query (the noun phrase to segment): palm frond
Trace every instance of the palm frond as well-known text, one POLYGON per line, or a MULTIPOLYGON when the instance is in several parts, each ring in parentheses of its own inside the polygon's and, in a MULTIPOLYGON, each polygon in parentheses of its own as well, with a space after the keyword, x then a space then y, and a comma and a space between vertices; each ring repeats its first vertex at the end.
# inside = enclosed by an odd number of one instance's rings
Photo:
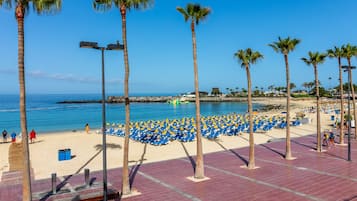
POLYGON ((324 63, 325 59, 327 56, 327 54, 317 52, 313 52, 309 51, 308 54, 309 57, 307 58, 302 58, 302 62, 303 60, 307 65, 311 65, 316 66, 316 65, 324 63))
POLYGON ((333 49, 329 49, 326 51, 328 56, 328 57, 333 58, 341 58, 343 56, 343 52, 341 48, 339 47, 334 46, 334 48, 333 49))
POLYGON ((61 9, 62 1, 60 0, 33 0, 32 2, 33 10, 37 12, 39 14, 53 14, 59 12, 61 9))
POLYGON ((184 17, 185 21, 187 22, 189 18, 189 16, 185 9, 181 7, 177 7, 176 10, 181 13, 184 17))
POLYGON ((264 58, 264 57, 261 53, 257 52, 253 52, 251 58, 251 63, 254 64, 258 62, 259 60, 264 58))
POLYGON ((128 10, 134 9, 137 10, 142 10, 146 9, 151 6, 154 2, 154 0, 118 0, 121 2, 117 5, 125 3, 126 8, 128 10))
POLYGON ((296 46, 300 43, 300 40, 298 39, 290 39, 290 37, 284 38, 282 39, 279 35, 277 42, 273 42, 272 44, 268 45, 273 48, 275 52, 281 53, 285 55, 289 54, 290 52, 294 50, 296 46))
POLYGON ((308 65, 311 65, 311 63, 309 59, 305 58, 302 58, 300 59, 308 65))
POLYGON ((248 49, 242 50, 242 49, 237 51, 234 55, 238 60, 238 62, 240 62, 242 67, 245 68, 246 66, 250 66, 250 64, 254 64, 259 60, 264 58, 262 54, 259 52, 258 51, 254 52, 251 48, 246 48, 248 49))
POLYGON ((341 47, 343 54, 342 52, 343 57, 347 58, 348 59, 352 58, 353 56, 357 56, 357 47, 352 45, 348 43, 347 45, 343 45, 342 48, 341 47))
POLYGON ((94 10, 101 11, 106 11, 111 9, 112 8, 112 4, 113 4, 112 0, 93 0, 93 6, 94 10))
POLYGON ((118 8, 119 8, 120 10, 121 6, 125 6, 126 10, 130 11, 131 9, 142 10, 140 9, 145 9, 149 7, 153 4, 154 0, 93 0, 93 7, 95 10, 102 11, 106 11, 111 9, 113 5, 118 8))
POLYGON ((3 7, 7 9, 11 9, 12 8, 12 4, 13 4, 12 0, 0 0, 0 7, 3 7))
POLYGON ((272 47, 274 51, 279 53, 279 48, 276 42, 275 42, 271 44, 268 44, 268 46, 272 47))
POLYGON ((200 21, 204 20, 210 13, 211 11, 210 9, 206 7, 202 7, 198 4, 196 4, 188 3, 185 8, 179 7, 175 8, 184 16, 185 20, 186 21, 190 20, 192 21, 197 25, 198 25, 200 21))

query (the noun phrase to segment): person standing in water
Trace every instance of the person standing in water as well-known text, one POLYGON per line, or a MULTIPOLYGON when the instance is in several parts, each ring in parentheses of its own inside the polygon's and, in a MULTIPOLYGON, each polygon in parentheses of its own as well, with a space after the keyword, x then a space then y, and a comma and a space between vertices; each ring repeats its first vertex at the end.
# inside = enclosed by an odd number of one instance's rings
POLYGON ((34 129, 32 129, 32 131, 30 133, 30 143, 33 143, 36 138, 36 133, 34 129))
POLYGON ((11 142, 15 143, 16 141, 16 134, 17 133, 13 132, 11 134, 11 142))
POLYGON ((90 128, 88 123, 86 123, 85 127, 85 131, 88 135, 89 134, 90 128))
POLYGON ((7 134, 8 134, 6 130, 3 130, 2 134, 3 138, 3 141, 4 143, 7 142, 7 134))

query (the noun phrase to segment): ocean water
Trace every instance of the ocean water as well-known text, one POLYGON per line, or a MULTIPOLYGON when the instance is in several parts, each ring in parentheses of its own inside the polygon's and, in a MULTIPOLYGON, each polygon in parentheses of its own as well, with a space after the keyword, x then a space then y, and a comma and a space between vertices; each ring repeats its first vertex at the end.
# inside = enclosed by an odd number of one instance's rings
MULTIPOLYGON (((68 94, 50 94, 48 95, 27 95, 26 100, 28 126, 28 130, 34 129, 40 133, 45 132, 65 131, 72 130, 84 129, 85 124, 88 123, 92 129, 101 127, 102 107, 101 103, 81 104, 57 104, 57 102, 65 100, 101 100, 101 94, 82 94, 78 95, 68 94)), ((166 119, 177 119, 185 117, 195 117, 195 104, 193 103, 178 105, 175 106, 167 103, 131 103, 130 107, 131 111, 131 121, 161 120, 166 119)), ((20 133, 19 99, 18 95, 0 95, 0 130, 6 129, 9 132, 20 133)), ((201 103, 201 116, 222 115, 232 113, 244 114, 247 110, 247 103, 228 103, 201 103)), ((106 121, 112 123, 125 123, 125 111, 124 104, 106 104, 106 121)), ((254 109, 259 109, 260 105, 253 105, 254 109)), ((165 96, 170 94, 161 94, 165 96)))

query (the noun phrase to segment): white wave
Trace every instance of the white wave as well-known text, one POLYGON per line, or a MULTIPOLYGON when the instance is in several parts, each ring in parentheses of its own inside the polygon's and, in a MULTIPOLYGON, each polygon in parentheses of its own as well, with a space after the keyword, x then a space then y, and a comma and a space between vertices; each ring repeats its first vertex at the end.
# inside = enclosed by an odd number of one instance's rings
POLYGON ((0 109, 0 113, 3 112, 3 113, 8 112, 17 112, 20 110, 18 109, 0 109))
MULTIPOLYGON (((29 107, 28 106, 27 111, 37 111, 52 110, 65 109, 76 108, 80 108, 80 106, 71 106, 67 105, 69 106, 58 106, 42 107, 29 107)), ((0 113, 13 112, 19 112, 19 109, 17 108, 12 108, 10 109, 0 109, 0 113)))

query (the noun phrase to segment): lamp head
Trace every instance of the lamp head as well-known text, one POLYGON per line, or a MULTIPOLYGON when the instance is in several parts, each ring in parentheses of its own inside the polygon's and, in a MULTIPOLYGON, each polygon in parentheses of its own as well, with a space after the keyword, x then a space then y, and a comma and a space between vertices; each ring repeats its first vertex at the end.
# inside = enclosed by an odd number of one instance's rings
POLYGON ((123 50, 124 49, 124 45, 120 44, 118 40, 116 44, 108 44, 106 50, 123 50))
POLYGON ((93 42, 81 41, 80 44, 80 48, 91 48, 98 49, 98 43, 97 42, 93 42))

